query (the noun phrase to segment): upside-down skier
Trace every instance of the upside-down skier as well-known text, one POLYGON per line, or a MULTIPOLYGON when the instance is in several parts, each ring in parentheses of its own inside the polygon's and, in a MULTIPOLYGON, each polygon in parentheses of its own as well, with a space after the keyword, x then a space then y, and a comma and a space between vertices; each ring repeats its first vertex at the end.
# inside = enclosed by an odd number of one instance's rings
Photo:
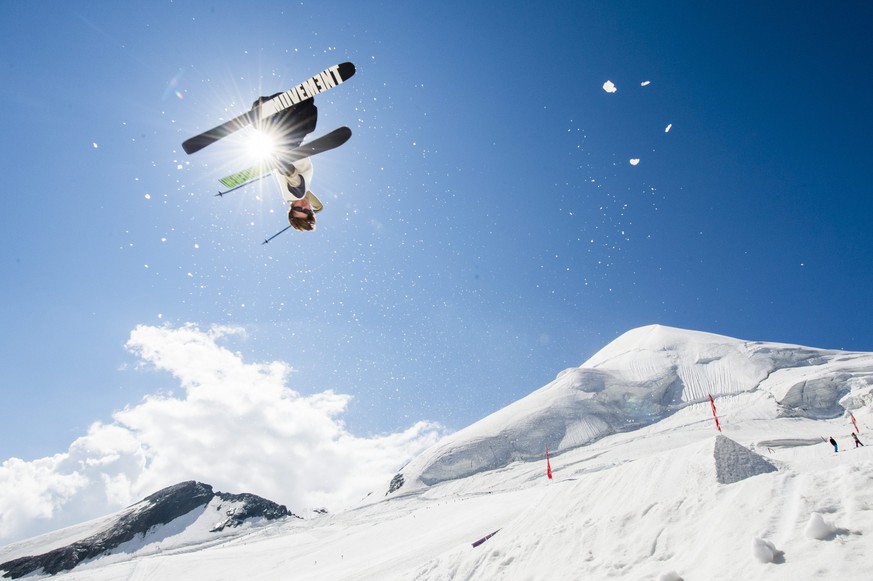
MULTIPOLYGON (((324 208, 316 196, 308 189, 312 181, 313 165, 309 157, 293 161, 288 157, 289 153, 300 146, 304 138, 316 128, 318 112, 313 99, 309 98, 293 106, 254 122, 254 126, 272 137, 275 149, 271 161, 275 168, 275 174, 284 200, 289 203, 288 217, 289 225, 299 231, 311 231, 315 229, 316 220, 315 214, 324 208)), ((252 104, 253 110, 282 93, 277 93, 267 97, 261 97, 252 104)))
POLYGON ((283 197, 289 204, 288 215, 289 226, 263 241, 264 245, 289 228, 307 231, 315 230, 315 214, 323 210, 323 205, 310 190, 313 170, 310 158, 341 146, 352 136, 352 130, 344 125, 304 144, 303 139, 316 128, 318 112, 313 100, 315 96, 342 84, 355 74, 355 65, 350 62, 343 62, 325 69, 284 92, 258 98, 251 109, 216 126, 183 141, 182 147, 187 154, 193 154, 249 125, 266 132, 276 146, 272 154, 266 160, 220 179, 220 183, 227 189, 218 191, 217 196, 223 196, 254 182, 271 173, 276 177, 283 197))

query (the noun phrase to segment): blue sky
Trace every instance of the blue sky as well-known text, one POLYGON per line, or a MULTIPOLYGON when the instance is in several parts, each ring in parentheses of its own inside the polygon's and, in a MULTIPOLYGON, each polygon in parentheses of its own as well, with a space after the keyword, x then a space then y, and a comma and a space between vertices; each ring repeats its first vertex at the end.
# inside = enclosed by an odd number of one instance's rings
POLYGON ((0 43, 4 200, 0 229, 3 283, 0 287, 0 378, 6 413, 0 428, 0 458, 35 459, 62 452, 95 421, 111 422, 111 413, 179 383, 166 373, 147 370, 125 344, 137 326, 229 325, 246 330, 221 341, 249 362, 283 361, 295 368, 288 385, 302 395, 332 390, 353 396, 342 421, 356 435, 390 433, 426 419, 457 430, 538 388, 630 328, 656 323, 758 340, 873 351, 873 333, 867 316, 873 287, 870 116, 873 9, 864 3, 545 2, 538 5, 508 2, 149 2, 101 3, 24 3, 5 8, 0 43), (242 135, 187 157, 180 142, 244 110, 257 96, 282 91, 323 68, 348 59, 359 69, 352 81, 319 98, 319 134, 347 124, 355 134, 345 146, 316 159, 313 188, 327 204, 314 234, 286 233, 265 247, 259 241, 284 226, 281 199, 270 183, 216 199, 217 179, 244 166, 238 155, 242 135))

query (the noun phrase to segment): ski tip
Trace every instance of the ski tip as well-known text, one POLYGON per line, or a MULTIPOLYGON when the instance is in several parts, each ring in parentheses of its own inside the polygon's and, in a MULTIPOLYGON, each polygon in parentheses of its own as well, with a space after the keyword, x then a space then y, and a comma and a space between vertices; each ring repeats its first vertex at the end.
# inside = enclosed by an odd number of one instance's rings
POLYGON ((356 72, 356 68, 354 64, 350 62, 343 62, 338 65, 340 75, 344 81, 353 76, 356 72))
POLYGON ((186 154, 192 154, 200 149, 194 141, 194 138, 185 141, 182 145, 183 149, 186 154))

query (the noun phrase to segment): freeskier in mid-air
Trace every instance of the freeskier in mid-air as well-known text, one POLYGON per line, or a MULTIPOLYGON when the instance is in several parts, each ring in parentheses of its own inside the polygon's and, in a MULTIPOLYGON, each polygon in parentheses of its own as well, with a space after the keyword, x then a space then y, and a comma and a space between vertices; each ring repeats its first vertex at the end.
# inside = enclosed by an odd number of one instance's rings
POLYGON ((323 210, 323 203, 307 188, 311 182, 313 170, 311 156, 339 147, 352 136, 349 127, 341 127, 303 145, 303 139, 316 128, 318 112, 313 97, 344 82, 355 73, 355 66, 348 61, 328 68, 286 92, 260 98, 253 103, 251 110, 212 129, 183 142, 184 151, 191 154, 250 124, 260 131, 271 136, 274 143, 272 153, 266 161, 219 180, 228 189, 217 193, 221 196, 272 173, 277 179, 283 197, 289 204, 288 216, 289 226, 263 242, 266 243, 289 228, 305 231, 315 230, 315 214, 323 210))

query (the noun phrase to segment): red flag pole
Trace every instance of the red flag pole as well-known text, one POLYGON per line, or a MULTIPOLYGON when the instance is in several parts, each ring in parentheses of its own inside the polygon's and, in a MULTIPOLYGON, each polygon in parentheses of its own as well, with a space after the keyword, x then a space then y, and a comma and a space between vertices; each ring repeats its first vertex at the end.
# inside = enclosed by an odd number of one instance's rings
POLYGON ((711 394, 709 394, 709 397, 711 405, 713 416, 714 416, 715 424, 719 432, 721 432, 721 430, 719 422, 716 411, 716 407, 714 401, 714 400, 711 394))
POLYGON ((859 430, 854 416, 850 411, 850 416, 853 424, 855 428, 855 432, 859 434, 860 434, 860 430, 859 430))
POLYGON ((549 479, 553 479, 552 470, 550 464, 548 448, 546 446, 547 471, 547 476, 549 479))

